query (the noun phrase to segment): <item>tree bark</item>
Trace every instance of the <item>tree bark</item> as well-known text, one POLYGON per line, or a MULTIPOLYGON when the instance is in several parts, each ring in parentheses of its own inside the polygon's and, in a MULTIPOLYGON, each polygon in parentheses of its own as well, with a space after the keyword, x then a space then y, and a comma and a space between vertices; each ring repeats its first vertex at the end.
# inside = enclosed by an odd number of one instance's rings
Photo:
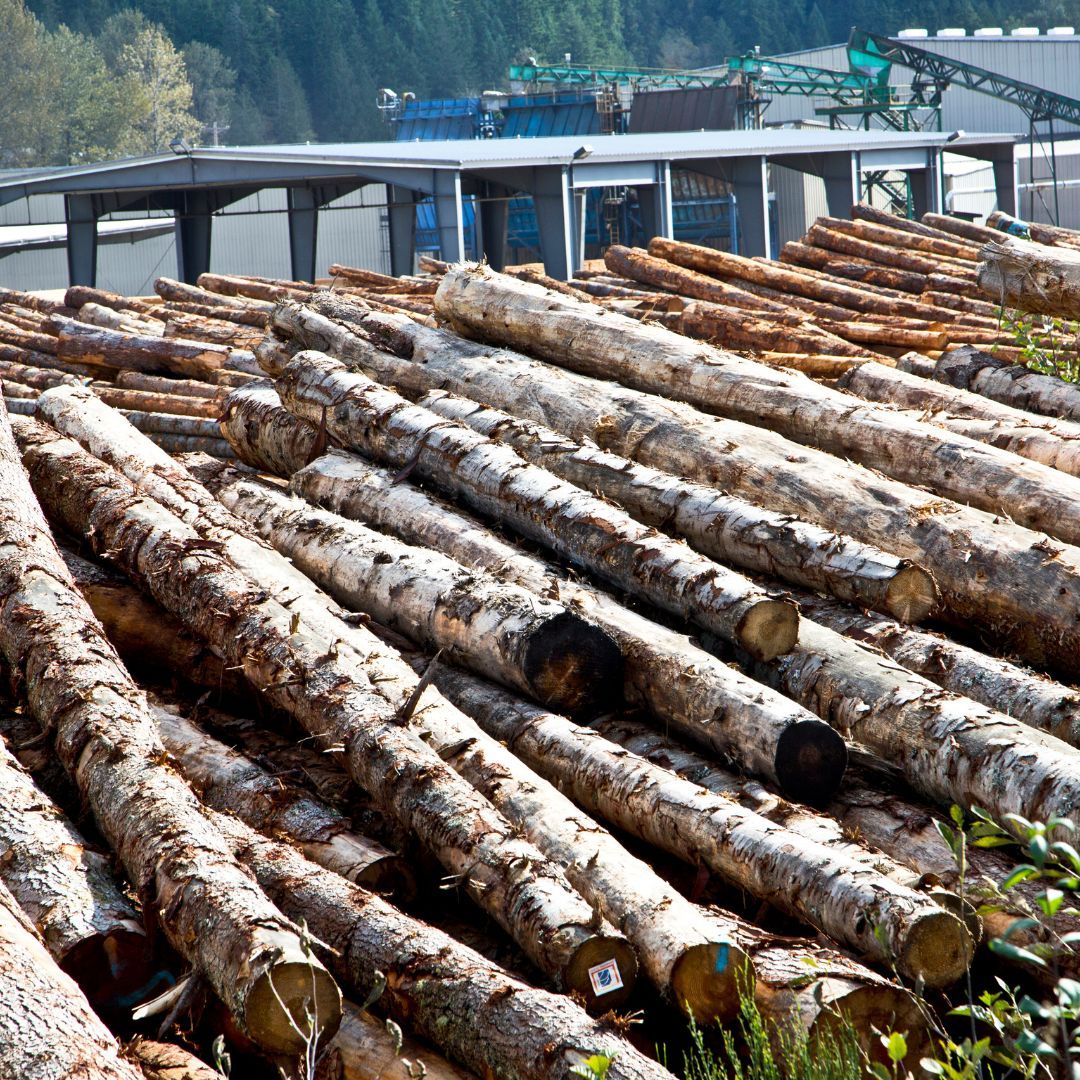
POLYGON ((971 243, 980 244, 1000 239, 998 230, 970 222, 960 218, 928 212, 922 215, 922 223, 930 227, 951 235, 957 236, 971 243))
MULTIPOLYGON (((346 1002, 341 1026, 318 1065, 312 1080, 416 1080, 418 1075, 427 1080, 476 1080, 476 1076, 454 1065, 436 1051, 404 1034, 399 1044, 388 1030, 385 1022, 350 1002, 346 1002)), ((174 1080, 163 1075, 160 1080, 174 1080)), ((213 1080, 220 1080, 215 1072, 213 1080)))
POLYGON ((6 385, 9 380, 39 389, 45 389, 55 385, 78 384, 84 382, 81 378, 55 370, 43 369, 35 365, 30 365, 0 359, 0 373, 6 385))
POLYGON ((111 307, 88 302, 79 309, 78 321, 88 324, 128 333, 150 336, 163 336, 165 329, 165 323, 147 316, 141 316, 129 311, 118 311, 111 307))
POLYGON ((57 752, 92 809, 100 829, 153 910, 174 947, 200 970, 246 1032, 261 1046, 291 1054, 304 1042, 304 1009, 314 993, 323 1032, 332 1033, 340 1013, 338 989, 320 965, 310 965, 297 931, 263 896, 230 855, 184 782, 159 763, 163 753, 143 696, 120 663, 66 569, 24 475, 7 423, 0 424, 0 521, 0 646, 9 665, 24 681, 31 709, 44 729, 55 732, 57 752), (277 993, 296 1020, 274 999, 277 993))
POLYGON ((1073 230, 1036 222, 1025 222, 997 209, 987 217, 987 226, 995 232, 995 239, 1000 240, 1002 232, 1008 234, 1013 227, 1020 227, 1028 231, 1033 241, 1042 245, 1059 245, 1067 247, 1074 247, 1080 244, 1080 235, 1073 230))
POLYGON ((428 648, 445 650, 458 662, 553 707, 587 715, 613 708, 621 701, 622 657, 615 642, 603 631, 561 605, 471 571, 448 557, 397 541, 248 478, 235 470, 210 463, 197 474, 219 500, 343 605, 366 614, 428 648))
POLYGON ((0 862, 0 878, 32 922, 58 966, 81 984, 98 1009, 121 1009, 146 988, 153 974, 150 945, 134 907, 121 893, 104 855, 88 848, 83 837, 0 742, 0 847, 5 852, 0 862))
POLYGON ((854 255, 881 264, 928 275, 945 269, 950 276, 965 280, 975 281, 974 265, 971 264, 970 276, 962 270, 961 262, 946 259, 940 256, 928 256, 900 250, 892 246, 865 240, 814 224, 807 232, 804 242, 843 254, 854 255))
MULTIPOLYGON (((745 423, 717 419, 684 405, 531 361, 517 354, 468 343, 449 335, 371 315, 363 322, 370 335, 382 327, 382 342, 439 375, 450 388, 541 422, 575 439, 592 439, 604 448, 637 461, 726 490, 768 508, 797 515, 919 563, 934 575, 945 607, 962 620, 993 627, 1007 645, 1028 658, 1075 673, 1080 642, 1080 558, 1067 549, 1052 561, 1041 551, 1046 537, 984 513, 941 500, 745 423), (1049 594, 1059 599, 1049 608, 1044 601, 1049 594)), ((580 345, 573 352, 596 354, 607 339, 614 355, 628 355, 632 339, 655 373, 676 371, 690 344, 672 335, 608 317, 615 333, 601 336, 589 325, 534 343, 563 363, 566 336, 576 336, 580 345)), ((469 306, 482 294, 500 334, 513 305, 492 308, 488 292, 472 288, 475 278, 450 272, 442 288, 454 280, 469 292, 469 306)), ((774 371, 771 375, 800 388, 798 413, 810 380, 774 371)), ((561 298, 547 297, 544 307, 568 304, 561 298)), ((1056 487, 1065 478, 1052 471, 1056 487)))
POLYGON ((1074 319, 1080 318, 1080 251, 1068 248, 1051 248, 1004 235, 995 243, 986 244, 981 250, 978 268, 978 286, 983 295, 1004 306, 1017 308, 1023 311, 1074 319))
POLYGON ((834 252, 797 241, 786 242, 780 252, 779 261, 805 269, 809 267, 826 273, 833 278, 857 281, 861 286, 872 285, 919 296, 927 285, 927 275, 884 266, 851 256, 846 259, 834 252))
POLYGON ((703 864, 732 884, 819 928, 835 940, 898 970, 906 978, 922 977, 928 986, 946 986, 960 977, 969 963, 971 943, 963 923, 924 896, 765 819, 614 746, 589 729, 525 703, 475 679, 443 669, 436 677, 437 684, 494 738, 502 741, 531 767, 572 795, 574 801, 628 832, 692 864, 703 864))
POLYGON ((162 741, 178 769, 206 805, 218 811, 234 813, 253 828, 267 835, 288 838, 308 859, 378 894, 390 896, 415 896, 415 881, 403 858, 353 830, 345 818, 318 800, 275 778, 236 751, 225 746, 172 709, 154 705, 153 716, 162 741))
POLYGON ((870 359, 872 351, 821 328, 794 313, 780 317, 699 301, 687 305, 680 317, 679 327, 681 332, 691 337, 705 340, 722 347, 746 351, 769 350, 798 352, 810 351, 870 359))
POLYGON ((98 397, 107 404, 116 408, 155 413, 166 413, 178 416, 185 416, 209 418, 216 417, 220 411, 219 405, 212 400, 175 394, 117 387, 98 386, 93 388, 98 397))
POLYGON ((122 1060, 116 1041, 94 1012, 74 981, 58 969, 5 885, 0 883, 0 1077, 10 1080, 140 1080, 143 1074, 133 1065, 122 1060))
MULTIPOLYGON (((922 237, 934 238, 956 242, 961 233, 947 231, 939 226, 934 225, 927 219, 941 219, 942 215, 924 214, 922 221, 913 220, 887 210, 880 209, 866 203, 857 203, 852 206, 851 211, 852 219, 874 223, 922 237)), ((944 219, 951 220, 962 221, 962 219, 944 219)))
POLYGON ((163 327, 163 337, 170 339, 175 338, 183 338, 214 343, 230 348, 251 351, 258 343, 262 335, 261 329, 253 327, 249 328, 224 320, 177 313, 163 327))
POLYGON ((439 390, 423 396, 418 403, 439 415, 465 423, 483 435, 513 448, 523 459, 546 468, 579 487, 596 492, 618 504, 643 523, 683 536, 696 550, 739 567, 843 598, 866 608, 886 612, 905 622, 920 622, 936 606, 937 594, 932 577, 920 567, 787 516, 771 513, 707 487, 689 482, 563 437, 548 429, 439 390))
MULTIPOLYGON (((407 666, 374 640, 367 657, 355 657, 349 645, 314 628, 294 605, 291 611, 237 570, 215 544, 152 501, 134 495, 118 473, 42 427, 23 422, 20 429, 25 459, 40 495, 57 520, 104 552, 158 601, 244 673, 270 703, 293 715, 324 746, 342 746, 351 776, 383 806, 412 827, 474 899, 514 937, 542 971, 566 987, 590 993, 587 968, 614 957, 632 984, 633 955, 621 936, 594 926, 593 911, 534 847, 517 839, 510 825, 411 731, 405 707, 416 693, 417 681, 407 666)), ((437 694, 427 692, 415 708, 451 709, 437 694)))
POLYGON ((237 275, 222 275, 210 273, 204 273, 199 276, 198 286, 220 296, 233 297, 266 302, 276 302, 286 297, 305 298, 313 290, 303 287, 301 283, 283 284, 273 284, 237 275))
POLYGON ((250 866, 264 889, 294 915, 305 918, 314 936, 334 950, 326 960, 341 979, 366 996, 382 973, 386 984, 379 1002, 392 1017, 480 1076, 495 1076, 509 1080, 574 1080, 574 1069, 593 1053, 615 1054, 607 1075, 612 1080, 670 1080, 670 1073, 644 1057, 603 1023, 592 1019, 568 998, 530 987, 440 931, 403 914, 379 898, 307 861, 292 849, 265 839, 231 818, 220 822, 238 857, 250 866))
MULTIPOLYGON (((189 1051, 173 1043, 165 1043, 137 1036, 126 1048, 127 1056, 135 1062, 141 1070, 144 1080, 221 1080, 221 1073, 208 1065, 189 1051)), ((351 1010, 354 1006, 345 1006, 351 1010)))
POLYGON ((823 228, 843 233, 868 241, 899 249, 915 251, 928 256, 941 256, 967 262, 977 262, 979 246, 933 235, 928 228, 925 234, 878 221, 858 217, 853 220, 831 217, 819 217, 815 223, 823 228))
POLYGON ((194 316, 230 322, 241 327, 249 327, 262 330, 266 326, 269 310, 261 308, 234 308, 170 300, 166 300, 162 305, 159 316, 167 321, 182 316, 194 316))
POLYGON ((58 359, 70 362, 128 368, 149 373, 170 372, 187 377, 208 379, 229 360, 232 350, 211 343, 133 334, 93 326, 51 315, 50 322, 58 334, 56 353, 58 359))
POLYGON ((271 385, 256 387, 241 387, 232 391, 223 404, 220 426, 223 435, 241 459, 249 466, 287 478, 317 458, 328 445, 336 445, 324 428, 295 418, 282 407, 277 393, 271 385))
POLYGON ((801 627, 800 643, 791 655, 769 664, 753 663, 750 671, 817 712, 849 737, 898 768, 913 788, 938 804, 981 807, 997 815, 1018 814, 1044 822, 1055 816, 1072 816, 1080 810, 1080 755, 1067 744, 1012 718, 947 691, 808 618, 801 627))
POLYGON ((867 363, 843 376, 837 385, 867 400, 890 404, 923 413, 927 422, 1080 478, 1080 425, 1067 420, 1043 419, 967 391, 872 363, 867 363))
POLYGON ((274 302, 226 295, 200 286, 187 284, 165 277, 155 279, 154 291, 167 302, 193 304, 211 308, 225 308, 243 312, 271 312, 274 302))
POLYGON ((417 544, 447 553, 465 565, 486 570, 501 579, 514 582, 541 596, 556 597, 586 614, 616 639, 626 659, 627 695, 687 737, 733 759, 750 772, 768 777, 804 801, 819 802, 837 788, 843 773, 846 754, 842 739, 804 710, 717 660, 685 637, 630 611, 600 590, 555 570, 551 565, 518 550, 475 519, 408 484, 395 484, 393 474, 370 466, 355 456, 337 452, 317 460, 293 478, 293 489, 308 500, 417 544))
POLYGON ((1080 422, 1080 389, 1054 376, 1040 374, 1022 365, 1008 363, 990 354, 969 348, 952 350, 938 359, 933 377, 938 381, 1031 413, 1080 422))
POLYGON ((441 420, 323 354, 302 353, 293 360, 276 383, 288 409, 310 420, 325 416, 326 429, 340 442, 399 468, 409 465, 440 487, 590 571, 676 615, 690 619, 759 657, 774 657, 788 651, 797 639, 798 619, 795 606, 773 598, 745 578, 716 564, 542 469, 524 464, 513 451, 502 447, 462 426, 441 420))
POLYGON ((745 279, 758 284, 857 311, 927 320, 931 320, 938 314, 934 309, 915 299, 886 298, 853 285, 846 285, 803 274, 784 264, 762 262, 700 246, 655 237, 650 243, 650 254, 707 273, 745 279))
POLYGON ((221 438, 220 429, 216 421, 211 419, 156 412, 144 412, 119 407, 118 412, 135 428, 152 438, 156 435, 169 435, 221 444, 228 450, 225 440, 221 438))
POLYGON ((891 620, 869 615, 823 598, 805 594, 799 596, 800 608, 814 621, 883 653, 905 668, 951 692, 962 695, 1050 734, 1074 746, 1080 746, 1080 692, 1011 663, 956 643, 943 636, 902 626, 891 620))
POLYGON ((118 373, 115 384, 118 389, 134 390, 155 393, 160 393, 220 402, 227 392, 214 383, 205 382, 200 380, 188 380, 162 376, 154 376, 132 371, 125 370, 118 373))

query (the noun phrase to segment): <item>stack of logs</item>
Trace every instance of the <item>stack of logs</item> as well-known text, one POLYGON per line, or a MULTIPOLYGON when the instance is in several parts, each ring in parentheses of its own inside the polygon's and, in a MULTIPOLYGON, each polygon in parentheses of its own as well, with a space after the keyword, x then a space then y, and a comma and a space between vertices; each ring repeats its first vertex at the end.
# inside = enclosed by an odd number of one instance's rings
MULTIPOLYGON (((161 278, 153 300, 73 286, 61 303, 9 291, 0 298, 0 656, 11 677, 0 758, 0 1076, 157 1076, 151 1058, 186 1051, 139 1039, 120 1049, 135 1004, 144 1030, 228 1031, 232 1049, 301 1076, 414 1076, 418 1058, 434 1076, 569 1077, 594 1053, 612 1057, 611 1078, 668 1077, 649 1051, 665 1021, 635 1036, 627 1010, 731 1024, 749 993, 779 1040, 794 1025, 820 1040, 843 1013, 872 1057, 882 1031, 906 1031, 912 1069, 931 1044, 920 990, 939 1006, 991 936, 1030 944, 1034 883, 977 912, 1015 865, 1016 849, 969 849, 966 882, 937 827, 953 805, 1039 819, 1080 813, 1080 508, 1080 394, 1009 363, 992 301, 972 299, 978 283, 1024 308, 1034 258, 1068 298, 1071 240, 993 241, 1026 271, 1009 275, 970 225, 902 222, 859 207, 852 222, 822 220, 776 264, 655 239, 647 252, 612 248, 605 271, 554 284, 528 266, 507 274, 428 261, 414 278, 331 266, 332 286, 205 274, 196 287, 161 278)), ((1078 928, 1072 914, 1047 920, 1056 939, 1078 928)), ((188 1056, 184 1076, 216 1075, 188 1056)))

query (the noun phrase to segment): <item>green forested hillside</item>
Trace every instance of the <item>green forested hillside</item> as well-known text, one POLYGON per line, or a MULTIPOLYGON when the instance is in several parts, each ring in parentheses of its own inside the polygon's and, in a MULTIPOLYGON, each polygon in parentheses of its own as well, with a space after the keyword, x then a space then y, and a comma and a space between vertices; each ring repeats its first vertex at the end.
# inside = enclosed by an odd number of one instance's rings
MULTIPOLYGON (((721 62, 725 55, 759 45, 766 54, 844 40, 853 23, 891 33, 903 26, 1049 25, 1080 20, 1077 0, 742 0, 437 0, 126 0, 0 0, 0 9, 29 8, 56 52, 59 27, 66 27, 66 48, 86 68, 94 68, 101 86, 129 78, 120 100, 136 106, 139 89, 146 98, 147 68, 141 68, 123 45, 155 23, 179 52, 192 94, 186 107, 206 133, 206 124, 230 125, 223 142, 377 139, 384 130, 374 104, 378 87, 414 91, 419 97, 450 96, 502 86, 508 64, 527 55, 556 62, 569 52, 578 63, 622 63, 655 66, 696 66, 721 62)), ((0 103, 0 152, 11 163, 39 160, 79 160, 95 153, 140 152, 151 144, 128 134, 110 144, 107 117, 88 118, 99 127, 89 142, 60 133, 48 145, 12 152, 0 103)), ((0 18, 0 41, 18 32, 6 16, 0 18)), ((69 95, 83 84, 67 75, 69 95)))

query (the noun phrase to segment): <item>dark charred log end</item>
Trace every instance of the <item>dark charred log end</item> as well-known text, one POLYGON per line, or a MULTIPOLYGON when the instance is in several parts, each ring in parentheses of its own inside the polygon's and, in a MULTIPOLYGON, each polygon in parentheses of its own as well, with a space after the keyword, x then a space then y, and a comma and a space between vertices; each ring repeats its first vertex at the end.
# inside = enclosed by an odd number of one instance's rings
POLYGON ((974 943, 962 921, 953 914, 943 909, 920 914, 909 926, 899 945, 899 952, 896 958, 896 969, 903 978, 913 981, 921 977, 928 989, 941 989, 956 983, 968 969, 974 950, 974 943))
POLYGON ((766 599, 754 604, 741 619, 736 631, 737 642, 756 659, 770 661, 793 650, 798 640, 799 619, 798 608, 792 601, 784 599, 766 599))
POLYGON ((629 998, 637 981, 638 963, 634 950, 625 939, 595 933, 579 947, 566 966, 563 978, 565 992, 578 992, 590 1013, 599 1014, 620 1008, 629 998))
POLYGON ((774 761, 777 782, 784 797, 813 806, 825 806, 839 789, 847 766, 848 752, 843 738, 830 726, 815 718, 795 721, 783 731, 778 740, 774 761))
POLYGON ((146 934, 136 929, 119 929, 107 934, 98 934, 83 940, 65 954, 58 966, 77 982, 96 1011, 105 1017, 129 1018, 132 1007, 165 989, 171 979, 154 960, 150 943, 146 934))
POLYGON ((885 612, 901 623, 918 623, 927 618, 938 604, 939 596, 936 584, 931 573, 918 565, 913 564, 904 567, 893 577, 886 591, 884 608, 885 612))
POLYGON ((898 985, 883 983, 868 984, 851 984, 856 988, 841 995, 825 994, 824 999, 828 1007, 819 1011, 810 1026, 808 1034, 811 1049, 822 1040, 838 1038, 842 1024, 847 1023, 854 1032, 860 1048, 871 1061, 890 1066, 881 1037, 882 1032, 902 1032, 909 1048, 905 1060, 912 1073, 917 1072, 917 1064, 931 1047, 925 1015, 913 995, 898 985))
POLYGON ((242 1026, 245 1032, 263 1051, 273 1054, 298 1054, 304 1051, 314 1025, 320 1042, 330 1039, 340 1026, 342 1011, 342 996, 336 982, 313 958, 311 962, 285 961, 270 965, 254 984, 245 1002, 242 1026))
POLYGON ((406 904, 411 903, 417 896, 417 885, 415 877, 406 860, 399 855, 390 855, 370 863, 359 872, 354 879, 355 883, 379 895, 393 899, 397 903, 406 904))
POLYGON ((612 637, 600 628, 573 613, 565 611, 548 620, 530 636, 523 659, 523 671, 532 695, 545 706, 576 717, 595 715, 621 705, 624 663, 621 651, 612 637))
POLYGON ((741 994, 754 991, 755 979, 752 962, 749 956, 737 946, 726 942, 712 942, 689 947, 678 959, 672 970, 670 992, 675 1002, 701 1026, 733 1021, 739 1013, 741 994))

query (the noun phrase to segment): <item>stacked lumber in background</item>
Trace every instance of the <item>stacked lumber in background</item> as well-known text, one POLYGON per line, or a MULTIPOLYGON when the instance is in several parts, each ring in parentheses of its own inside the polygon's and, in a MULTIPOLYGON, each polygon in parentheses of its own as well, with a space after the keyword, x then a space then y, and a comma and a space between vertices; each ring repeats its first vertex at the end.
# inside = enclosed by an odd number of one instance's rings
MULTIPOLYGON (((1017 849, 971 850, 966 881, 936 826, 954 806, 1043 819, 1080 813, 1080 595, 1080 399, 1068 385, 1020 367, 993 300, 976 297, 1002 231, 932 219, 906 223, 860 206, 851 221, 822 219, 776 263, 655 239, 647 252, 615 248, 567 284, 530 265, 507 274, 428 261, 405 279, 335 264, 326 285, 208 273, 194 286, 160 278, 150 299, 73 286, 62 303, 8 290, 0 295, 0 655, 13 676, 0 721, 0 838, 0 1066, 13 1075, 60 1077, 88 1063, 110 1077, 209 1072, 178 1045, 154 1042, 179 1025, 206 1061, 220 1032, 251 1075, 412 1075, 569 1077, 593 1053, 612 1057, 611 1078, 667 1077, 651 1052, 687 1022, 731 1024, 748 991, 778 1039, 795 1024, 815 1039, 845 1014, 870 1054, 881 1056, 880 1032, 906 1031, 912 1067, 929 1048, 923 991, 932 1009, 993 935, 1032 945, 1033 883, 976 910, 1016 865, 1017 849), (37 1029, 29 998, 47 1002, 51 1027, 37 1029), (640 1008, 646 1021, 638 1033, 620 1017, 640 1008)), ((1067 298, 1070 238, 1045 233, 1031 243, 1067 298)), ((1076 917, 1057 914, 1049 933, 1075 933, 1076 917)))

